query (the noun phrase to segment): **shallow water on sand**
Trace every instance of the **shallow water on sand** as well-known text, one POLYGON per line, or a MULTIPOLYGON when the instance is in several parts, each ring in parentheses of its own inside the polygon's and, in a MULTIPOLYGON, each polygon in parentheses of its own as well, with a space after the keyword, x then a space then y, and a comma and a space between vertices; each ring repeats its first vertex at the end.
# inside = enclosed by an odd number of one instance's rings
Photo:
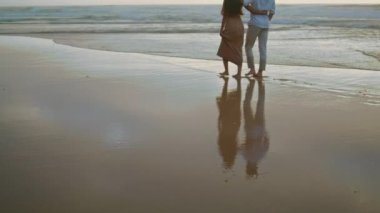
MULTIPOLYGON (((206 61, 195 62, 187 59, 172 60, 137 54, 129 54, 87 50, 56 45, 52 42, 22 38, 14 45, 9 38, 1 38, 0 44, 5 51, 1 52, 0 146, 1 212, 233 212, 378 212, 380 208, 378 200, 380 187, 378 165, 380 153, 378 117, 380 110, 378 106, 364 104, 358 96, 344 98, 326 90, 316 90, 268 77, 262 81, 243 79, 239 81, 232 79, 227 80, 216 77, 218 66, 206 61)), ((292 72, 282 67, 276 67, 285 72, 292 72)))

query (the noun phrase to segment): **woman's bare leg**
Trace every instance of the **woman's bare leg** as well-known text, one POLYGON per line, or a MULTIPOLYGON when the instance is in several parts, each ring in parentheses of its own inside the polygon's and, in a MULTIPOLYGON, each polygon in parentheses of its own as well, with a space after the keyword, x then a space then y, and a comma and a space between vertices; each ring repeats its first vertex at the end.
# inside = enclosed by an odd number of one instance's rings
POLYGON ((224 68, 225 71, 219 74, 222 75, 229 75, 228 64, 228 60, 223 58, 223 62, 224 68))
POLYGON ((232 77, 239 78, 241 77, 242 64, 238 65, 238 67, 237 74, 232 77))

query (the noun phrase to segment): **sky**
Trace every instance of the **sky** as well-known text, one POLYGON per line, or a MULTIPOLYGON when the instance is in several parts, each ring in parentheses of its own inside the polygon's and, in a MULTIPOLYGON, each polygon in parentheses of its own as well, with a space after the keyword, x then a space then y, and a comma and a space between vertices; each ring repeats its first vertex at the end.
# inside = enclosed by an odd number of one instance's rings
MULTIPOLYGON (((18 6, 41 5, 101 5, 124 4, 221 4, 222 0, 192 0, 188 1, 178 0, 0 0, 0 6, 18 6)), ((380 4, 380 0, 276 0, 277 4, 308 3, 333 4, 380 4)))

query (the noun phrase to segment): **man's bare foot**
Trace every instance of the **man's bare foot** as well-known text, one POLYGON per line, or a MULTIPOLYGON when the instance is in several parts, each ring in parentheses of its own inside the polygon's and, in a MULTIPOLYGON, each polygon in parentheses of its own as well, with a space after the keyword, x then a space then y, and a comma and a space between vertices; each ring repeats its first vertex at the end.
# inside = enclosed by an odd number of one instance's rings
POLYGON ((255 77, 262 78, 263 76, 262 72, 263 74, 263 70, 259 70, 257 74, 256 73, 255 77))
POLYGON ((241 78, 241 74, 239 73, 235 75, 233 75, 234 78, 239 79, 241 78))
POLYGON ((248 73, 244 74, 247 76, 251 75, 255 76, 256 74, 255 70, 253 69, 251 69, 248 73))
POLYGON ((229 75, 229 72, 228 71, 224 71, 224 72, 218 74, 222 76, 229 75))

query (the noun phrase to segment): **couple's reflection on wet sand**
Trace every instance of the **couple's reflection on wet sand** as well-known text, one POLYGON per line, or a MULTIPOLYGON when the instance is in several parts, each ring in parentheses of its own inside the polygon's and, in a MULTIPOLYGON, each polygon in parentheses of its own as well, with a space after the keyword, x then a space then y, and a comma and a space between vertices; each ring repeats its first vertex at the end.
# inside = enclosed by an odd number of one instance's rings
POLYGON ((265 86, 263 81, 250 79, 245 94, 244 100, 242 105, 242 100, 241 79, 237 80, 236 88, 234 88, 230 91, 228 90, 229 78, 223 78, 224 83, 221 96, 217 98, 217 105, 219 110, 218 125, 219 136, 218 137, 218 144, 219 152, 222 158, 224 169, 229 170, 233 167, 237 154, 240 153, 246 162, 246 171, 247 177, 256 177, 259 175, 258 168, 258 164, 265 156, 269 148, 269 138, 266 130, 265 123, 264 107, 265 105, 265 86), (239 144, 239 132, 241 124, 241 117, 242 111, 243 109, 245 138, 243 142, 239 144), (258 90, 258 97, 255 114, 252 109, 252 100, 255 84, 257 84, 258 90))
POLYGON ((221 96, 217 98, 217 103, 219 111, 218 126, 219 135, 218 140, 218 145, 220 154, 223 160, 223 165, 225 169, 231 169, 234 163, 238 149, 238 133, 240 128, 241 122, 241 84, 240 79, 237 83, 237 87, 232 91, 228 91, 228 86, 229 78, 221 78, 224 80, 224 84, 221 96))

